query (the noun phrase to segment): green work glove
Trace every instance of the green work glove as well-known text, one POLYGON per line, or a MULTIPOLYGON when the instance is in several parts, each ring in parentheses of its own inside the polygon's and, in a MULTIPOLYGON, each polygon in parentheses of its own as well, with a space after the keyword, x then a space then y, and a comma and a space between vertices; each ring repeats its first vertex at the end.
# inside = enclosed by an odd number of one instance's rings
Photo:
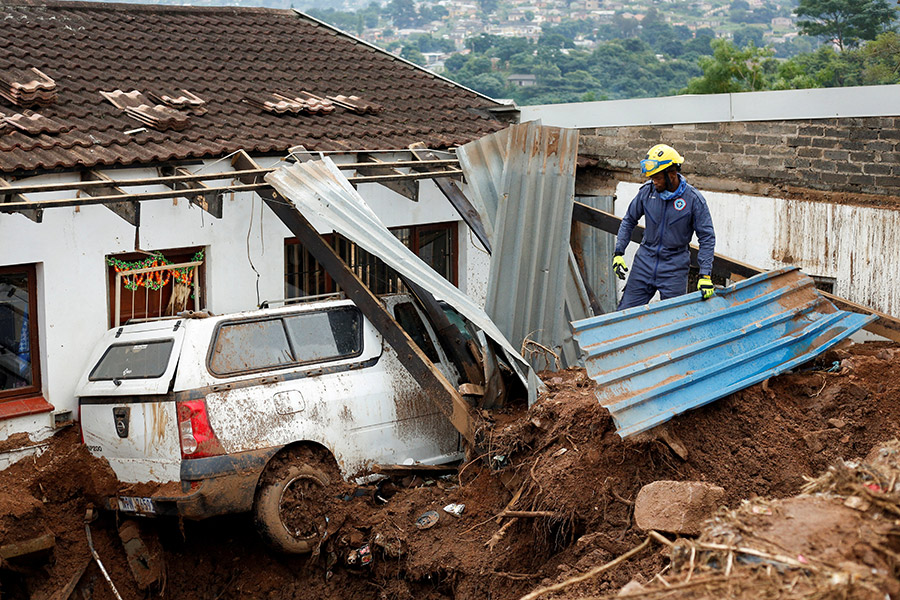
POLYGON ((710 277, 711 276, 705 275, 699 278, 698 285, 697 289, 702 292, 702 299, 707 300, 715 295, 715 289, 710 277))
POLYGON ((628 270, 624 257, 621 255, 615 255, 612 262, 615 274, 619 279, 624 280, 626 279, 626 274, 628 270))

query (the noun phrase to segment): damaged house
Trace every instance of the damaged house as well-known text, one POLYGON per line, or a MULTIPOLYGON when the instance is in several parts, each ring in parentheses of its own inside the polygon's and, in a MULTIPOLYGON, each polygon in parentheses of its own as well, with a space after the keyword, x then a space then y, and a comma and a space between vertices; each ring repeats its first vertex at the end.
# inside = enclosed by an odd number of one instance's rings
MULTIPOLYGON (((447 280, 475 298, 484 299, 487 255, 449 198, 461 195, 458 163, 440 150, 457 146, 504 128, 504 106, 295 11, 246 8, 196 8, 21 0, 2 3, 5 42, 0 50, 0 188, 19 188, 0 197, 8 206, 0 217, 0 434, 9 440, 2 465, 18 459, 58 427, 76 418, 75 384, 87 364, 90 349, 103 332, 126 321, 205 309, 217 314, 252 309, 295 297, 335 293, 336 283, 253 192, 228 189, 250 165, 263 171, 290 153, 299 161, 311 156, 330 156, 395 236, 447 280), (438 151, 427 155, 407 150, 413 144, 438 151), (24 203, 41 201, 54 209, 28 208, 24 203), (128 194, 129 200, 110 204, 110 197, 128 194), (425 160, 426 167, 411 168, 409 162, 425 160)), ((401 280, 377 258, 316 222, 337 252, 375 294, 400 290, 401 280)))

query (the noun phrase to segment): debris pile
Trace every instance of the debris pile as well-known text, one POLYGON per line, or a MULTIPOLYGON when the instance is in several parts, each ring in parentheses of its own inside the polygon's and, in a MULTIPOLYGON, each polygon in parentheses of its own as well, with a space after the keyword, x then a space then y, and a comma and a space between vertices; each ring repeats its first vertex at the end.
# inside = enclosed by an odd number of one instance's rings
MULTIPOLYGON (((735 598, 881 598, 898 595, 900 443, 885 443, 900 436, 900 350, 894 345, 869 343, 829 352, 801 371, 777 377, 675 418, 666 430, 623 441, 617 435, 610 415, 596 402, 594 383, 580 368, 541 374, 548 390, 532 408, 512 407, 491 413, 494 423, 485 442, 487 457, 473 457, 451 473, 425 469, 393 473, 374 484, 342 486, 330 507, 323 540, 309 556, 282 556, 263 545, 248 514, 199 521, 141 520, 136 528, 114 513, 105 512, 89 524, 97 554, 122 598, 361 598, 494 599, 616 597, 735 598), (698 535, 643 530, 641 490, 656 482, 656 487, 692 485, 712 493, 713 519, 700 525, 698 535), (140 589, 134 565, 136 539, 143 542, 165 571, 140 589)), ((86 545, 85 510, 116 489, 107 465, 89 456, 72 429, 57 436, 42 456, 22 460, 0 474, 0 548, 50 534, 54 544, 40 552, 3 559, 0 569, 0 593, 5 598, 50 598, 72 587, 71 597, 112 600, 115 596, 86 545)))

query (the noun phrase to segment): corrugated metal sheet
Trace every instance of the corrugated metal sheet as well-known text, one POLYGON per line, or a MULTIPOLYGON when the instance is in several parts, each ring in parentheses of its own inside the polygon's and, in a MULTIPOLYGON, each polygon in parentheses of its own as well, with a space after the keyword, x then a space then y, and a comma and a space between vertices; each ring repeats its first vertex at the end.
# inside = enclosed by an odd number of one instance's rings
MULTIPOLYGON (((617 303, 616 294, 616 281, 611 262, 615 247, 615 235, 594 227, 578 223, 574 229, 572 243, 573 247, 578 247, 584 260, 583 266, 587 285, 593 293, 600 307, 602 313, 615 312, 617 303)), ((592 207, 614 215, 614 196, 578 196, 575 200, 592 207)))
POLYGON ((611 413, 622 438, 649 429, 685 411, 708 403, 797 366, 819 354, 874 320, 874 316, 839 311, 815 290, 813 280, 794 268, 786 268, 756 276, 719 291, 714 298, 702 302, 699 292, 573 323, 574 336, 585 353, 585 362, 589 376, 598 383, 597 398, 611 413))
MULTIPOLYGON (((511 364, 518 370, 523 382, 529 384, 527 364, 484 311, 470 298, 432 269, 388 230, 336 166, 330 158, 280 167, 264 177, 284 198, 290 199, 307 218, 313 215, 329 224, 334 230, 380 258, 387 264, 420 285, 438 298, 446 301, 504 349, 511 364)), ((532 376, 532 387, 535 380, 532 376)))
MULTIPOLYGON (((486 305, 487 312, 512 343, 518 346, 527 338, 553 350, 562 360, 562 367, 578 363, 578 351, 570 335, 567 320, 582 318, 590 314, 585 291, 569 245, 578 137, 574 130, 546 127, 532 122, 518 125, 463 146, 457 152, 471 190, 473 203, 481 214, 483 222, 491 224, 491 244, 493 249, 486 305)), ((556 366, 539 353, 531 363, 537 367, 556 366)))
POLYGON ((487 235, 493 247, 494 229, 498 206, 502 193, 503 173, 509 149, 511 127, 457 148, 457 155, 466 177, 467 186, 470 191, 469 198, 482 220, 487 235))

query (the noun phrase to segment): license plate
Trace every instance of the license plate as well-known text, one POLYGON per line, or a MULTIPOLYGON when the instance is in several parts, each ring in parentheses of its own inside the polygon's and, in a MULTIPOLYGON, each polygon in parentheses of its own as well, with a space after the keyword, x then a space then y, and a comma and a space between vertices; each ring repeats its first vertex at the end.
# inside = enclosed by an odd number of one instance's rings
POLYGON ((142 497, 133 497, 121 496, 117 498, 119 511, 138 513, 155 514, 156 510, 153 502, 150 498, 142 497))

